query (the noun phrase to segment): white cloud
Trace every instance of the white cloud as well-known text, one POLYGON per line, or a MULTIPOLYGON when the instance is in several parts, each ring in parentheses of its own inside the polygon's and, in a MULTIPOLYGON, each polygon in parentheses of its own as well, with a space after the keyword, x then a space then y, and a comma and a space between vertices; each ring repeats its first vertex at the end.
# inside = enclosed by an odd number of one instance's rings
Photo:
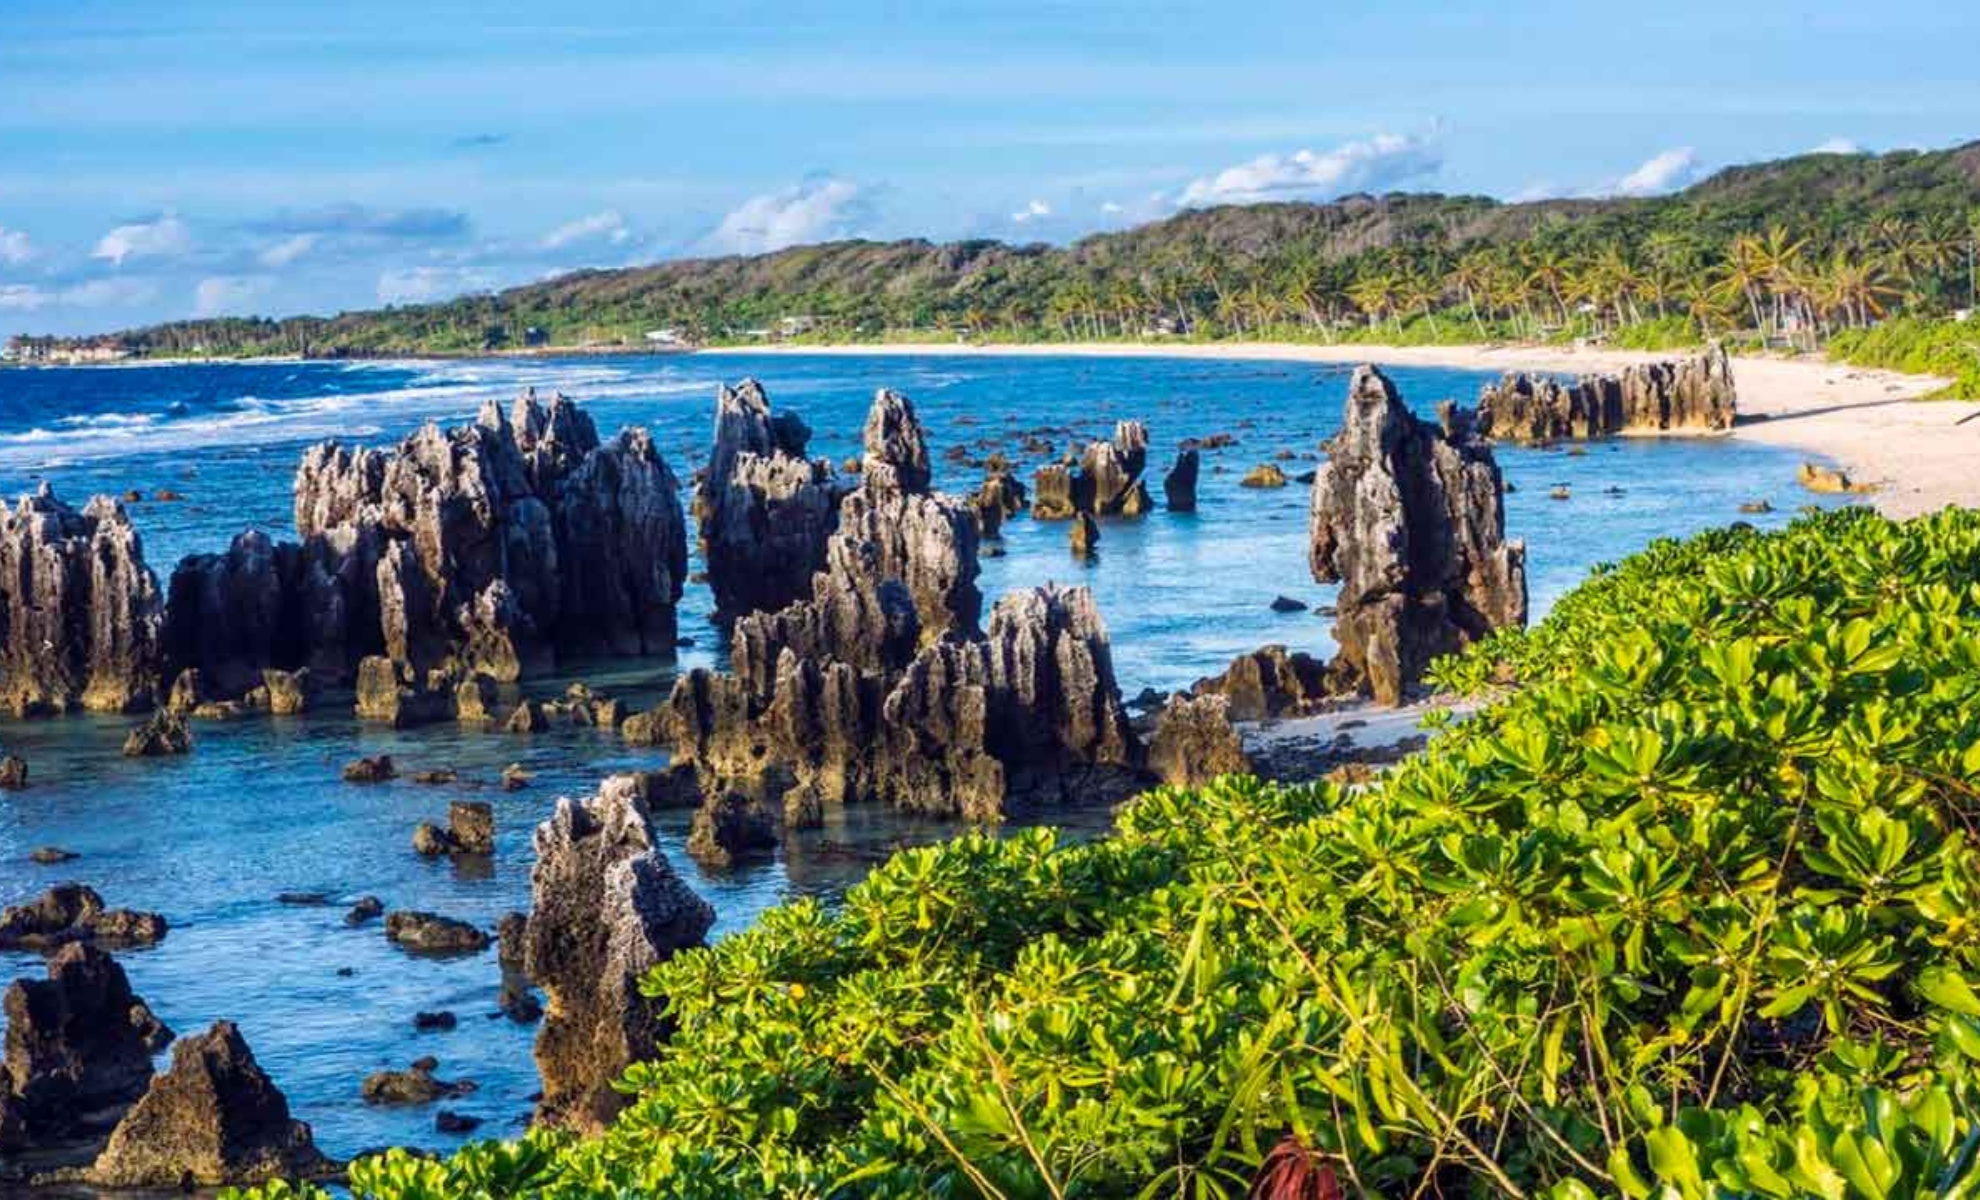
POLYGON ((190 232, 186 224, 173 214, 168 213, 152 221, 131 223, 115 227, 100 240, 92 253, 92 257, 107 260, 120 267, 129 259, 153 257, 178 257, 190 251, 192 244, 190 232))
POLYGON ((1663 151, 1646 161, 1606 189, 1607 194, 1624 197, 1647 197, 1674 191, 1696 181, 1702 173, 1695 151, 1688 146, 1663 151))
POLYGON ((1853 140, 1838 137, 1827 140, 1811 148, 1810 154, 1857 155, 1865 152, 1862 146, 1853 140))
POLYGON ((313 233, 303 233, 288 238, 266 248, 257 256, 260 263, 266 267, 279 268, 290 265, 312 250, 316 246, 320 235, 313 233))
POLYGON ((417 267, 388 269, 380 275, 376 289, 378 299, 385 304, 421 303, 469 292, 488 289, 494 285, 494 279, 484 271, 466 267, 421 266, 417 267))
POLYGON ((632 236, 624 216, 616 210, 607 210, 571 221, 554 229, 542 239, 541 247, 550 250, 559 249, 575 243, 601 239, 615 245, 622 244, 632 236))
POLYGON ((1124 207, 1120 204, 1114 201, 1104 201, 1099 206, 1099 212, 1104 215, 1111 216, 1120 214, 1124 211, 1124 207))
POLYGON ((1383 134, 1364 140, 1347 142, 1323 154, 1304 149, 1289 155, 1269 154, 1189 183, 1178 199, 1179 208, 1292 199, 1331 199, 1355 191, 1384 191, 1410 179, 1433 173, 1441 167, 1441 153, 1431 139, 1409 135, 1383 134))
POLYGON ((272 281, 264 276, 216 276, 201 280, 196 287, 194 315, 199 318, 247 315, 255 300, 266 292, 272 281))
POLYGON ((0 226, 0 264, 16 266, 26 263, 36 255, 28 235, 24 232, 0 226))
POLYGON ((157 295, 156 286, 146 281, 115 279, 87 281, 60 288, 47 288, 25 284, 0 285, 0 311, 34 311, 53 307, 98 308, 147 303, 157 295))
POLYGON ((745 254, 766 252, 798 244, 853 236, 860 223, 870 218, 870 204, 860 185, 850 180, 830 176, 811 178, 791 188, 752 197, 727 215, 701 245, 710 252, 745 254))
POLYGON ((1027 203, 1023 209, 1011 214, 1011 219, 1014 223, 1023 224, 1048 217, 1052 214, 1052 209, 1045 201, 1034 199, 1027 203))

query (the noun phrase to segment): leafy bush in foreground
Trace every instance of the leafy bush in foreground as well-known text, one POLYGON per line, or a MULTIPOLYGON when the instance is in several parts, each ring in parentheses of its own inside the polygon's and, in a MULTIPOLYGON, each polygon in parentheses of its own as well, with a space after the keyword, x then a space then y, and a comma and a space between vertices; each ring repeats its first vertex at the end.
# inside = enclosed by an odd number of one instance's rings
POLYGON ((1971 843, 1980 794, 1980 514, 1953 511, 1901 525, 1850 509, 1810 518, 1775 536, 1729 530, 1652 548, 1596 575, 1532 632, 1496 638, 1443 665, 1444 682, 1475 690, 1520 685, 1368 788, 1280 787, 1232 778, 1197 792, 1157 791, 1124 809, 1114 838, 1076 846, 1035 830, 1001 840, 978 833, 895 857, 831 912, 807 902, 772 911, 754 929, 665 965, 649 981, 681 1021, 664 1056, 629 1073, 634 1105, 602 1139, 475 1150, 476 1166, 376 1159, 353 1173, 358 1194, 388 1198, 520 1195, 1238 1197, 1286 1133, 1317 1154, 1345 1192, 1366 1195, 1900 1198, 1973 1195, 1980 1130, 1980 862, 1971 843))

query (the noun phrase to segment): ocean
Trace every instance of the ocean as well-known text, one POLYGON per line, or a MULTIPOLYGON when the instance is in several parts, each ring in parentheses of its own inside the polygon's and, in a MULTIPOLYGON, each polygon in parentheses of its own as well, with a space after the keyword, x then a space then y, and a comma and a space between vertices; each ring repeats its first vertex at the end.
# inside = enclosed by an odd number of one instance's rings
MULTIPOLYGON (((1330 654, 1327 619, 1271 609, 1281 594, 1319 607, 1333 598, 1306 570, 1307 489, 1245 490, 1237 482, 1255 464, 1277 460, 1289 476, 1314 468, 1319 443, 1338 428, 1349 370, 1293 362, 929 356, 744 356, 184 365, 0 370, 0 491, 10 497, 46 481, 78 508, 93 493, 143 492, 130 508, 161 586, 181 555, 221 549, 243 527, 289 532, 291 473, 303 448, 323 438, 387 445, 429 419, 455 424, 529 386, 580 400, 607 436, 626 424, 646 425, 684 485, 708 453, 716 384, 753 375, 814 428, 814 454, 852 456, 873 390, 892 386, 912 398, 928 430, 939 488, 971 491, 981 475, 942 456, 958 444, 1017 456, 1016 433, 1050 427, 1055 444, 1106 436, 1117 419, 1141 418, 1151 430, 1151 492, 1184 438, 1230 433, 1238 444, 1205 455, 1198 513, 1104 522, 1096 560, 1073 560, 1063 524, 1014 519, 979 582, 986 599, 1049 580, 1091 586, 1109 628, 1123 692, 1181 687, 1265 643, 1330 654)), ((444 1148, 460 1139, 434 1132, 432 1110, 369 1108, 358 1099, 363 1075, 432 1054, 444 1079, 474 1079, 479 1090, 444 1106, 485 1119, 480 1135, 512 1135, 525 1125, 537 1083, 529 1052, 534 1030, 498 1017, 494 958, 414 959, 387 944, 378 925, 346 929, 342 911, 360 893, 485 924, 528 904, 529 835, 560 795, 587 794, 603 775, 665 761, 592 730, 560 730, 526 737, 443 728, 393 732, 359 725, 342 707, 302 717, 199 724, 195 753, 179 759, 125 760, 118 751, 129 719, 92 717, 0 723, 0 747, 29 759, 33 786, 0 796, 0 903, 18 903, 63 878, 91 883, 112 905, 164 912, 173 930, 156 948, 120 954, 137 992, 181 1034, 232 1018, 326 1152, 341 1157, 388 1144, 444 1148), (500 848, 480 871, 419 859, 408 847, 414 823, 444 818, 448 799, 463 794, 494 803, 500 848), (403 772, 452 765, 458 785, 344 784, 341 764, 380 751, 394 754, 403 772), (28 863, 29 848, 57 844, 82 856, 55 868, 28 863), (415 1033, 415 1011, 455 1011, 454 1031, 415 1033), (535 773, 529 789, 504 793, 496 779, 510 762, 535 773), (322 904, 277 903, 279 893, 321 894, 322 904)), ((1652 541, 1738 520, 1780 525, 1811 500, 1793 484, 1797 453, 1730 439, 1638 439, 1563 449, 1501 448, 1510 535, 1525 539, 1535 619, 1597 563, 1616 560, 1652 541), (1770 499, 1774 513, 1742 517, 1740 502, 1770 499)), ((792 841, 775 862, 709 873, 682 854, 687 815, 666 815, 667 850, 684 877, 717 907, 719 937, 793 895, 838 896, 893 846, 945 836, 956 826, 858 809, 792 841)), ((683 603, 679 660, 574 664, 570 674, 643 707, 663 695, 677 670, 724 661, 706 587, 692 584, 683 603)), ((1474 399, 1486 375, 1446 369, 1389 370, 1413 408, 1474 399)), ((37 954, 0 954, 4 977, 42 973, 37 954)), ((1062 822, 1080 833, 1105 827, 1105 812, 1078 811, 1062 822)), ((530 684, 550 696, 563 679, 530 684)))

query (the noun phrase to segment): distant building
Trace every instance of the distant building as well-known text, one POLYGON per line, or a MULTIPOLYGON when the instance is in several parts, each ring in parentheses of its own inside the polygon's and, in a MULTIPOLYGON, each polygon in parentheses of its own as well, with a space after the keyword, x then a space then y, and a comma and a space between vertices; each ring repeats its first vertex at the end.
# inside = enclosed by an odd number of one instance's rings
POLYGON ((784 339, 800 336, 811 332, 819 327, 819 319, 809 315, 785 316, 779 320, 777 327, 777 336, 784 339))
POLYGON ((687 340, 678 329, 670 327, 645 332, 644 339, 650 346, 659 347, 674 347, 686 345, 687 340))
POLYGON ((540 347, 548 344, 549 336, 546 330, 536 326, 528 326, 524 332, 524 346, 529 347, 540 347))

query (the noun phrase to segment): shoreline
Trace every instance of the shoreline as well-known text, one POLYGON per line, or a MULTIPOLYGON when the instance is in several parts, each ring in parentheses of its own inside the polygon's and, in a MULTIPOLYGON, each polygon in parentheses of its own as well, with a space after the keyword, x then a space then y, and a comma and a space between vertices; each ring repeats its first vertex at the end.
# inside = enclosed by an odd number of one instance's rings
MULTIPOLYGON (((1941 378, 1856 367, 1814 356, 1784 357, 1748 356, 1733 358, 1740 420, 1729 436, 1800 451, 1836 463, 1857 482, 1875 488, 1863 497, 1888 517, 1901 518, 1933 512, 1949 504, 1980 509, 1980 419, 1980 402, 1921 399, 1947 385, 1941 378)), ((697 356, 1051 357, 1146 358, 1414 366, 1486 371, 1604 372, 1679 357, 1684 353, 1572 348, 1509 343, 1466 346, 1404 347, 1369 344, 1233 343, 889 344, 726 348, 699 350, 697 356)))

